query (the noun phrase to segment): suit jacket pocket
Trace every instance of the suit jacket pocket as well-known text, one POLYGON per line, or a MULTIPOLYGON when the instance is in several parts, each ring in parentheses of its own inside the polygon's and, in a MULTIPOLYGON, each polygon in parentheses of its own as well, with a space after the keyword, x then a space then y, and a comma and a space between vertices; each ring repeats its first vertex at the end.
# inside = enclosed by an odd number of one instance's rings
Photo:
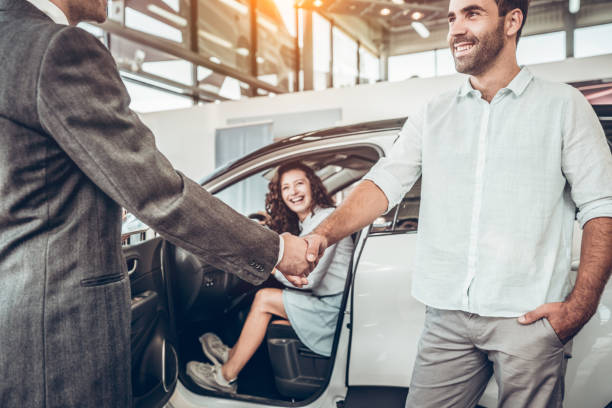
POLYGON ((86 287, 102 286, 103 285, 117 282, 123 279, 124 275, 123 273, 117 273, 111 274, 104 275, 94 278, 90 278, 81 280, 81 286, 86 287))

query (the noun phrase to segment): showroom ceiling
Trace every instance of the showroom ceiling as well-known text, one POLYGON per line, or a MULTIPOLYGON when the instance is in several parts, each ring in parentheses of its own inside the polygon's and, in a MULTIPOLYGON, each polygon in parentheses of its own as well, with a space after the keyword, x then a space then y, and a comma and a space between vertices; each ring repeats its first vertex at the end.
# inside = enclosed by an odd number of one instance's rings
MULTIPOLYGON (((364 42, 371 40, 381 49, 386 43, 388 55, 394 55, 441 47, 445 46, 447 27, 448 0, 297 0, 296 4, 303 9, 316 11, 339 21, 341 26, 359 37, 359 23, 375 28, 367 33, 370 37, 373 33, 375 38, 359 38, 364 42)), ((577 14, 569 14, 569 0, 532 0, 524 33, 526 35, 562 30, 569 24, 574 24, 578 27, 588 25, 612 22, 612 0, 580 0, 581 8, 577 14)))

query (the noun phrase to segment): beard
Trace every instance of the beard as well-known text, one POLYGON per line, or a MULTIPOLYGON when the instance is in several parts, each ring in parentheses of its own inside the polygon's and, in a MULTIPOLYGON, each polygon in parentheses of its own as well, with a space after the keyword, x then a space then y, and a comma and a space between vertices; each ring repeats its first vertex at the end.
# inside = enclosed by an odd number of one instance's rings
POLYGON ((69 2, 68 3, 68 12, 69 20, 76 23, 86 21, 92 21, 100 23, 104 22, 107 17, 107 0, 74 0, 69 2))
POLYGON ((504 28, 503 19, 500 19, 496 28, 491 31, 484 34, 479 38, 472 35, 467 35, 454 38, 451 43, 451 48, 457 72, 472 75, 478 75, 486 71, 500 53, 504 46, 504 28), (455 55, 454 43, 469 42, 474 44, 472 49, 469 54, 458 58, 455 55))

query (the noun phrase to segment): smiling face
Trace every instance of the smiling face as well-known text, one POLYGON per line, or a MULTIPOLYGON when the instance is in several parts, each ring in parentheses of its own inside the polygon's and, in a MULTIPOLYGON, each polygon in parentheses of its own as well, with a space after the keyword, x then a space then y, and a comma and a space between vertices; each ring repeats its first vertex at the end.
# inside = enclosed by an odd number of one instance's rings
POLYGON ((485 72, 493 65, 505 46, 507 41, 504 31, 505 18, 499 16, 499 10, 494 0, 451 0, 449 4, 449 11, 448 16, 449 26, 448 41, 455 63, 456 68, 458 72, 477 76, 485 72))
POLYGON ((283 173, 280 179, 280 186, 282 199, 289 209, 297 214, 301 222, 309 215, 312 210, 313 202, 311 186, 305 172, 299 169, 292 169, 283 173))

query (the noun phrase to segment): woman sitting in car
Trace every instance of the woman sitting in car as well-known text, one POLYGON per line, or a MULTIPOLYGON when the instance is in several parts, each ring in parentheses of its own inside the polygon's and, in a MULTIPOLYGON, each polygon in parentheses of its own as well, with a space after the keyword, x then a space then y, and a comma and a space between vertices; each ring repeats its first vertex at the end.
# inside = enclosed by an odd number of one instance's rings
MULTIPOLYGON (((228 347, 213 333, 206 333, 200 337, 204 354, 215 364, 210 364, 193 361, 188 363, 187 372, 196 384, 206 389, 232 393, 236 392, 238 375, 263 341, 269 323, 273 316, 283 318, 275 323, 290 324, 301 341, 315 353, 325 356, 330 356, 338 316, 353 245, 352 239, 348 237, 328 248, 316 267, 308 277, 308 284, 299 291, 278 272, 273 275, 287 287, 283 290, 275 288, 265 288, 258 291, 235 347, 228 347)), ((320 179, 311 168, 300 162, 294 162, 280 166, 269 184, 269 191, 266 197, 266 211, 269 216, 265 224, 278 233, 289 232, 296 235, 307 235, 334 210, 334 202, 320 179)))

